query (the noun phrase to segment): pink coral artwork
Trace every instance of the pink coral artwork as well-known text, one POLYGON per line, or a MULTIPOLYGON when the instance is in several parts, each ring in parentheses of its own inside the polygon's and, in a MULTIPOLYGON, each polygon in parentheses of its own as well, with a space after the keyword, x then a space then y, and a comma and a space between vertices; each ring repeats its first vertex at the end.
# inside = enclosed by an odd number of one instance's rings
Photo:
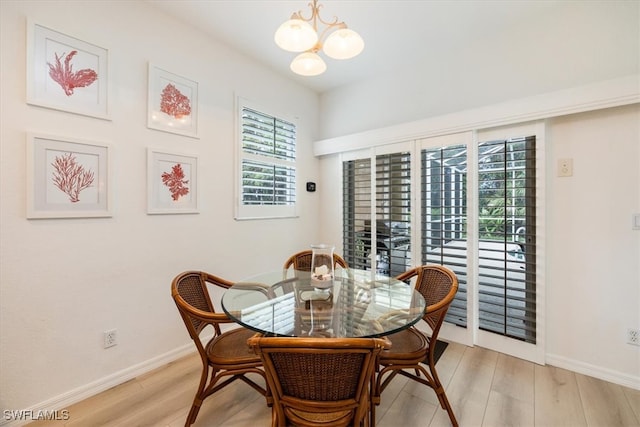
POLYGON ((27 218, 33 219, 46 218, 74 218, 111 217, 111 179, 109 156, 109 144, 79 139, 42 134, 28 133, 27 156, 27 218))
POLYGON ((70 202, 75 203, 80 201, 80 192, 92 186, 94 182, 95 176, 94 172, 90 170, 86 170, 82 165, 78 163, 76 157, 71 153, 66 153, 61 156, 56 157, 52 164, 53 168, 53 173, 52 180, 54 185, 61 191, 69 196, 70 202))
POLYGON ((148 154, 147 172, 148 182, 148 204, 147 213, 152 214, 183 214, 198 213, 198 158, 192 155, 160 152, 149 149, 148 154))
POLYGON ((93 44, 40 25, 29 22, 27 36, 27 103, 33 105, 109 120, 109 67, 108 50, 93 44))
POLYGON ((198 138, 198 83, 189 79, 165 70, 149 63, 148 115, 147 124, 149 128, 196 138, 198 138))
POLYGON ((191 114, 191 110, 190 99, 184 95, 172 84, 167 84, 167 85, 162 92, 160 108, 162 112, 174 117, 180 119, 191 114))
POLYGON ((172 200, 176 201, 182 196, 189 194, 189 188, 187 185, 189 182, 189 180, 184 180, 185 176, 184 172, 180 163, 173 165, 170 173, 168 172, 163 172, 161 177, 163 183, 169 190, 171 194, 172 200))
POLYGON ((59 56, 55 52, 55 64, 47 63, 49 67, 49 76, 61 86, 67 96, 73 95, 75 88, 80 88, 89 86, 98 79, 98 75, 95 70, 88 68, 79 70, 75 72, 73 70, 73 65, 71 62, 74 56, 78 53, 77 50, 73 50, 64 58, 64 66, 61 61, 61 58, 65 56, 64 53, 59 56))

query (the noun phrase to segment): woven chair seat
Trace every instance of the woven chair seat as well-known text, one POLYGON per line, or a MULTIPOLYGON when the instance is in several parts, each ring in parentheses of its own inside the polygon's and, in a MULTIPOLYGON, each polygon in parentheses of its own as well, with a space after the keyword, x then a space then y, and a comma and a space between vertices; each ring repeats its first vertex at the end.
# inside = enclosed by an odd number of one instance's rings
POLYGON ((382 350, 380 358, 391 363, 402 363, 413 364, 421 362, 425 356, 425 349, 428 345, 429 340, 423 333, 415 328, 412 327, 387 336, 392 344, 391 348, 387 350, 382 350))
POLYGON ((245 365, 248 367, 253 366, 263 366, 260 357, 246 344, 248 339, 256 333, 243 327, 225 332, 209 341, 206 346, 206 352, 209 359, 213 364, 222 366, 227 365, 232 365, 237 369, 245 365))

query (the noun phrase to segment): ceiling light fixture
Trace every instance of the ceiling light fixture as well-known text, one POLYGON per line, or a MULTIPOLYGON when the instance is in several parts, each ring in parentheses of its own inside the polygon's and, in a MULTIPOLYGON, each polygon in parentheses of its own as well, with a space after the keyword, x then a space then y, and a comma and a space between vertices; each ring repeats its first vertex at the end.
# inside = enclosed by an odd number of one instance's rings
POLYGON ((360 35, 346 26, 345 22, 339 22, 336 16, 332 22, 324 21, 319 14, 321 6, 317 4, 319 0, 315 0, 307 5, 312 9, 310 18, 304 18, 301 11, 294 12, 289 20, 280 25, 275 34, 274 39, 277 45, 284 50, 292 52, 302 52, 291 63, 290 67, 293 72, 305 76, 313 76, 321 74, 326 70, 327 66, 318 53, 321 49, 328 56, 334 59, 350 59, 361 53, 364 47, 364 42, 360 35), (319 33, 318 23, 325 25, 324 29, 319 33))

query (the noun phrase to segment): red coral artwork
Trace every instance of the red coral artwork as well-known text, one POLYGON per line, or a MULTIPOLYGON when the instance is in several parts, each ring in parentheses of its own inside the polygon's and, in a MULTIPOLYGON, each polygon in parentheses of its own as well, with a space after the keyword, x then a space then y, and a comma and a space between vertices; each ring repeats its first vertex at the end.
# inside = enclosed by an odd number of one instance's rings
POLYGON ((189 180, 184 180, 185 174, 180 163, 173 165, 171 173, 165 172, 161 175, 163 184, 168 187, 170 192, 172 196, 172 200, 176 201, 182 196, 186 196, 189 192, 189 188, 187 185, 189 182, 189 180))
POLYGON ((96 81, 99 75, 93 70, 88 68, 73 72, 73 66, 71 63, 72 58, 78 53, 76 50, 72 50, 64 59, 64 66, 61 62, 62 57, 64 57, 64 52, 61 56, 55 55, 55 64, 47 63, 49 67, 49 76, 60 85, 67 96, 73 95, 75 88, 87 87, 96 81))
POLYGON ((68 153, 61 156, 57 156, 52 164, 54 170, 52 180, 55 186, 68 195, 71 202, 75 203, 79 201, 79 195, 81 191, 92 186, 94 179, 94 172, 90 170, 86 170, 80 163, 79 165, 76 158, 72 153, 68 153))
POLYGON ((167 84, 167 85, 162 92, 161 99, 161 103, 160 107, 161 111, 178 119, 191 114, 191 108, 190 99, 184 95, 172 84, 167 84))

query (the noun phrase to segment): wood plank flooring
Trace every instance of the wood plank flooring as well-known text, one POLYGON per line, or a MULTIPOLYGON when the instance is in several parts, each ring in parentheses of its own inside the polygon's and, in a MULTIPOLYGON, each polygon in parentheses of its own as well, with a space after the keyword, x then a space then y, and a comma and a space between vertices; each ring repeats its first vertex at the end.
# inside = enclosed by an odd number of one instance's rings
MULTIPOLYGON (((640 426, 640 391, 620 386, 551 366, 541 366, 502 354, 477 347, 472 348, 453 343, 447 347, 437 366, 442 381, 457 418, 461 426, 584 426, 595 427, 640 426)), ((194 354, 71 406, 68 409, 70 417, 67 421, 39 421, 29 425, 36 427, 160 426, 171 427, 183 426, 198 383, 201 367, 199 358, 194 354)), ((450 426, 446 411, 441 409, 432 390, 398 375, 383 393, 381 405, 376 408, 377 427, 450 426)), ((205 401, 194 426, 257 427, 270 425, 271 414, 262 397, 244 383, 237 382, 205 401)))

